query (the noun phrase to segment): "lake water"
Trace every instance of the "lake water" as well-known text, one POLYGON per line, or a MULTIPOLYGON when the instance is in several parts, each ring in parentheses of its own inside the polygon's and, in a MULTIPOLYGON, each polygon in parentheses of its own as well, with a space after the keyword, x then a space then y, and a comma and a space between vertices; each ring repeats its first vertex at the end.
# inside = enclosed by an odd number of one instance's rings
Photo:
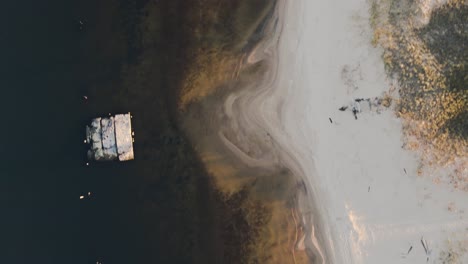
MULTIPOLYGON (((139 66, 137 49, 132 43, 136 38, 136 26, 143 14, 139 13, 145 1, 52 1, 5 2, 1 12, 1 73, 0 84, 3 101, 1 107, 3 115, 0 172, 1 235, 0 263, 7 263, 142 263, 192 263, 210 257, 196 257, 209 247, 210 242, 203 244, 196 234, 210 222, 209 210, 197 205, 202 202, 209 208, 209 198, 199 194, 207 186, 203 170, 175 125, 169 111, 168 91, 177 84, 167 85, 169 73, 176 79, 179 73, 160 68, 167 54, 181 53, 182 45, 168 46, 163 41, 159 44, 162 51, 151 58, 153 65, 139 66), (92 117, 131 110, 134 117, 136 161, 124 163, 95 163, 85 166, 84 126, 92 117), (78 197, 91 191, 91 197, 82 200, 78 197), (138 69, 146 72, 137 76, 138 69), (81 30, 79 20, 85 22, 81 30), (82 95, 87 95, 89 99, 84 101, 82 95)), ((177 6, 166 1, 161 8, 167 8, 167 15, 176 12, 177 6)), ((167 33, 174 22, 165 15, 166 26, 167 33)), ((167 36, 175 42, 179 36, 167 36)), ((155 18, 158 24, 163 18, 155 18)))

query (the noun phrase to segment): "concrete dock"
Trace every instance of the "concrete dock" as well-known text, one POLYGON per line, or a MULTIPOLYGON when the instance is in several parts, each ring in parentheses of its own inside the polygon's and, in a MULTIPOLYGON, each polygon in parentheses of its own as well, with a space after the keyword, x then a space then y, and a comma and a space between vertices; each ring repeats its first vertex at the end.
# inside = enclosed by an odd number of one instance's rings
POLYGON ((134 159, 133 144, 133 135, 131 127, 131 117, 130 112, 126 114, 119 114, 103 118, 94 118, 89 126, 86 127, 86 143, 90 144, 90 148, 88 151, 88 159, 99 161, 112 160, 126 161, 134 159))

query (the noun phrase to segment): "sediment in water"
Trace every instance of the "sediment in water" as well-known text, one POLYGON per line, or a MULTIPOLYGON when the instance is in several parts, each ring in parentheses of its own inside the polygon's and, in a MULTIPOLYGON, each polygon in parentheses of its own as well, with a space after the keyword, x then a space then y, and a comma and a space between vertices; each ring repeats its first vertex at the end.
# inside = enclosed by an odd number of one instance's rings
MULTIPOLYGON (((257 230, 255 239, 248 243, 248 262, 271 263, 295 263, 322 262, 326 254, 312 240, 323 242, 318 227, 315 238, 313 227, 319 221, 308 199, 310 188, 302 179, 302 172, 296 170, 294 158, 284 150, 285 139, 279 123, 271 124, 264 123, 279 119, 280 102, 268 102, 268 96, 275 89, 278 66, 278 44, 284 24, 294 22, 284 20, 287 10, 283 1, 279 1, 274 4, 266 2, 257 9, 255 23, 247 24, 243 31, 238 29, 234 34, 244 36, 243 40, 235 39, 220 47, 208 41, 203 37, 199 40, 202 47, 186 75, 180 97, 181 119, 185 130, 217 188, 228 197, 235 196, 241 190, 252 202, 260 203, 269 215, 257 230), (275 111, 271 120, 255 119, 260 116, 249 111, 257 109, 262 104, 273 104, 268 106, 275 111), (278 129, 268 131, 276 124, 278 129)), ((200 37, 211 32, 209 28, 200 31, 200 37)), ((252 218, 247 218, 247 224, 256 226, 252 218)), ((250 215, 248 207, 242 207, 245 214, 250 215)))

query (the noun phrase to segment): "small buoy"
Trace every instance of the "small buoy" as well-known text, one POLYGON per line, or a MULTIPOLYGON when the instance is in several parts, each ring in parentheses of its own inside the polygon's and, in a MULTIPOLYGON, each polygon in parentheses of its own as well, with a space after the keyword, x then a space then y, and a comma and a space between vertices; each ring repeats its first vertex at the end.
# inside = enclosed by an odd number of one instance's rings
POLYGON ((111 113, 108 113, 109 116, 111 116, 111 113))
POLYGON ((89 166, 89 163, 86 163, 86 166, 89 166))
POLYGON ((83 99, 87 100, 89 98, 85 95, 84 94, 83 99))
POLYGON ((130 117, 131 118, 133 118, 132 114, 130 117))
POLYGON ((85 138, 84 143, 87 143, 87 140, 85 138))
POLYGON ((84 199, 84 196, 82 195, 78 198, 80 198, 80 200, 84 199))
POLYGON ((91 192, 86 193, 88 194, 89 197, 91 194, 91 192))

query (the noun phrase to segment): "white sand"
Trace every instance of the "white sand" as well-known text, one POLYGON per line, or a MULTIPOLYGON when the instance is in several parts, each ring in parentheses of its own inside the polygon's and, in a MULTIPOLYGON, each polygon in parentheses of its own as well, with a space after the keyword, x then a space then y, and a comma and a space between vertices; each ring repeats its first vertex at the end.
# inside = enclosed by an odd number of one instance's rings
MULTIPOLYGON (((282 160, 297 173, 305 175, 310 191, 306 201, 318 208, 323 223, 314 229, 324 235, 326 243, 322 247, 326 259, 323 263, 428 263, 441 263, 440 252, 449 250, 449 240, 454 248, 460 243, 468 240, 468 194, 451 190, 448 186, 435 184, 417 175, 418 158, 401 148, 401 124, 390 109, 378 115, 375 111, 362 113, 356 121, 351 113, 338 111, 339 107, 347 104, 355 98, 380 96, 382 92, 388 90, 390 81, 386 79, 379 51, 370 45, 371 31, 368 25, 368 7, 365 0, 330 1, 302 0, 281 2, 280 12, 284 25, 279 43, 277 75, 267 90, 249 101, 250 118, 267 129, 285 154, 282 160), (427 242, 429 249, 427 255, 420 241, 423 236, 427 242), (333 119, 333 125, 329 121, 329 117, 333 119), (412 245, 411 253, 406 254, 412 245)), ((462 254, 461 249, 453 249, 453 254, 462 254)), ((467 253, 460 259, 468 261, 467 253)), ((309 246, 315 239, 309 238, 309 246)))

